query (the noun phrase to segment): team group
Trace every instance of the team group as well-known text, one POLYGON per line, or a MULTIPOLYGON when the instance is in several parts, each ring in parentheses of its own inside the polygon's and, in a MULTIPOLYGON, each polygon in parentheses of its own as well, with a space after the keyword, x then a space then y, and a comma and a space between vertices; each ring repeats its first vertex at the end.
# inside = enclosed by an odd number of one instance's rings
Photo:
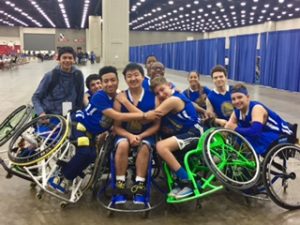
POLYGON ((129 89, 120 92, 118 88, 119 80, 117 70, 114 66, 105 66, 100 69, 98 74, 89 75, 85 81, 88 91, 84 94, 84 80, 82 72, 74 66, 76 54, 72 47, 62 47, 58 54, 58 65, 51 71, 45 74, 33 96, 32 100, 36 114, 41 117, 46 114, 53 114, 64 115, 66 111, 71 110, 72 128, 70 138, 77 141, 77 148, 76 153, 69 162, 62 166, 48 182, 50 187, 61 193, 67 193, 70 182, 81 174, 84 169, 96 159, 95 138, 112 131, 115 135, 114 149, 115 153, 116 185, 117 192, 113 200, 117 205, 128 201, 122 191, 126 188, 126 173, 128 165, 128 156, 131 150, 136 152, 136 171, 135 184, 136 190, 132 199, 135 204, 144 204, 145 198, 147 169, 151 152, 156 151, 160 158, 165 161, 176 176, 178 181, 168 195, 178 199, 194 194, 186 171, 174 154, 177 151, 187 151, 194 148, 193 144, 199 139, 202 130, 212 126, 220 126, 234 130, 244 136, 252 145, 258 154, 264 155, 272 142, 282 134, 292 134, 289 123, 283 120, 280 116, 260 102, 250 100, 247 88, 241 83, 231 86, 227 85, 227 71, 222 65, 216 65, 211 71, 211 77, 215 87, 212 91, 199 83, 200 76, 198 72, 193 71, 188 74, 189 87, 182 92, 177 88, 175 84, 166 80, 164 65, 156 60, 155 56, 148 56, 145 63, 148 75, 144 75, 144 70, 139 64, 130 63, 124 67, 123 74, 129 89))

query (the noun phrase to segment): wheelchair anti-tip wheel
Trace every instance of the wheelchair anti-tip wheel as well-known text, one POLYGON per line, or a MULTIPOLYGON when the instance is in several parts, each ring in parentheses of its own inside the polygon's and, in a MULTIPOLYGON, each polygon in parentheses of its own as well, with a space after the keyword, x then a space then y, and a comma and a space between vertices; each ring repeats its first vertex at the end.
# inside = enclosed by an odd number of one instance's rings
POLYGON ((45 158, 53 152, 57 150, 65 141, 67 137, 69 132, 69 128, 66 121, 64 117, 56 115, 45 115, 45 116, 34 119, 28 123, 18 130, 12 139, 9 146, 8 156, 11 161, 16 165, 27 166, 35 163, 45 158))
POLYGON ((263 181, 269 196, 277 205, 283 208, 291 210, 296 209, 300 209, 300 194, 299 190, 300 182, 300 147, 296 145, 290 144, 282 144, 274 147, 268 152, 264 160, 263 167, 263 181))
POLYGON ((203 153, 204 159, 207 165, 211 171, 215 174, 216 178, 226 186, 234 190, 244 190, 250 188, 257 183, 260 173, 260 165, 258 157, 255 151, 248 141, 243 137, 235 131, 223 128, 212 130, 212 131, 206 138, 204 142, 204 149, 203 153))
POLYGON ((19 128, 23 126, 30 118, 32 116, 33 108, 31 105, 22 105, 13 111, 0 125, 0 146, 1 146, 7 142, 16 132, 19 128))

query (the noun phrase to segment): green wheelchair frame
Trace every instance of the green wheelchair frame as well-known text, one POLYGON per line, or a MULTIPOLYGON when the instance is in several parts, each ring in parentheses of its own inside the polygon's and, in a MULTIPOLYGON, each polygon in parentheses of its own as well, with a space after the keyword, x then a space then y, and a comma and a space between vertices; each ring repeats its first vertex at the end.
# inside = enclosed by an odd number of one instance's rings
MULTIPOLYGON (((167 203, 181 203, 201 198, 223 189, 223 184, 230 187, 241 190, 247 189, 253 186, 259 178, 260 170, 260 166, 258 157, 254 150, 247 140, 234 131, 223 128, 211 128, 202 134, 198 142, 196 149, 188 151, 185 155, 183 163, 192 184, 193 195, 180 199, 169 196, 167 198, 167 203), (215 182, 216 178, 221 182, 215 182), (245 171, 248 176, 245 176, 245 171)), ((165 162, 164 164, 164 168, 167 178, 168 189, 171 190, 176 181, 172 173, 165 162)))

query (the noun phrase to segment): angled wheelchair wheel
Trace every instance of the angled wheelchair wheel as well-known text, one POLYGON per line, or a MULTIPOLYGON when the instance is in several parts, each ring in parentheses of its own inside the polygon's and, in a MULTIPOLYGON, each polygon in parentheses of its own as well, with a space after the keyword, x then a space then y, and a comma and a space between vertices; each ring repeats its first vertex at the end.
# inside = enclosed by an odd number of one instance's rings
POLYGON ((204 142, 204 149, 203 153, 204 159, 206 163, 209 168, 215 175, 217 179, 229 188, 233 189, 244 190, 250 188, 257 183, 260 176, 260 165, 258 157, 255 151, 248 141, 242 136, 235 131, 223 128, 219 128, 211 131, 206 138, 204 142))
POLYGON ((107 173, 109 173, 110 168, 109 167, 109 155, 110 153, 113 149, 114 140, 115 136, 111 134, 109 134, 105 139, 105 141, 98 153, 97 156, 95 163, 93 177, 93 192, 96 193, 97 193, 101 185, 103 179, 103 175, 107 173))
POLYGON ((11 161, 16 165, 25 166, 33 164, 45 158, 58 149, 64 143, 67 138, 69 132, 69 128, 66 121, 64 117, 55 115, 46 115, 41 118, 36 118, 31 121, 18 130, 12 139, 9 145, 8 156, 11 161))
POLYGON ((31 117, 32 116, 33 108, 31 105, 22 105, 13 111, 0 125, 0 146, 1 146, 7 142, 16 132, 19 128, 23 126, 31 117))
POLYGON ((296 209, 300 209, 300 195, 299 191, 300 181, 300 147, 296 145, 290 144, 281 144, 283 145, 278 145, 271 149, 267 154, 264 160, 263 167, 263 181, 269 196, 277 205, 283 208, 290 210, 296 209))

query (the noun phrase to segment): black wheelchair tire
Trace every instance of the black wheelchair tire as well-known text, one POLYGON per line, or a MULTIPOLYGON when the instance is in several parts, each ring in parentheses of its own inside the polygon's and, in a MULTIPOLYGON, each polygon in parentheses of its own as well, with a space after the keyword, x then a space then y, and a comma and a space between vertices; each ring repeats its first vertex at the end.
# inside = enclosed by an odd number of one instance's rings
POLYGON ((27 122, 32 115, 33 109, 34 108, 30 105, 21 105, 21 106, 17 108, 12 112, 11 112, 9 116, 5 118, 5 119, 0 125, 0 130, 4 128, 11 120, 13 118, 19 113, 23 110, 25 110, 25 111, 24 115, 12 130, 5 136, 0 140, 0 146, 4 145, 18 130, 21 127, 27 122))
POLYGON ((263 162, 262 171, 262 176, 263 182, 269 197, 274 203, 283 208, 289 210, 293 210, 300 209, 300 200, 298 204, 294 205, 287 203, 283 200, 275 193, 274 192, 270 184, 270 180, 268 177, 269 166, 272 162, 271 161, 274 155, 278 153, 278 152, 287 148, 293 148, 300 152, 300 147, 296 145, 290 144, 280 144, 273 147, 273 148, 269 150, 263 162))
POLYGON ((236 132, 235 131, 224 128, 219 128, 212 130, 210 134, 209 133, 204 141, 203 152, 203 157, 206 164, 210 170, 216 177, 221 183, 230 189, 235 190, 245 190, 250 188, 254 186, 258 181, 260 177, 260 163, 258 157, 256 153, 248 141, 242 136, 236 132), (209 154, 210 148, 210 141, 216 133, 220 133, 218 132, 228 132, 240 138, 247 146, 251 151, 255 159, 256 167, 255 173, 253 177, 252 177, 250 181, 244 183, 239 181, 236 181, 227 176, 221 171, 219 169, 214 161, 210 156, 210 152, 209 154))

